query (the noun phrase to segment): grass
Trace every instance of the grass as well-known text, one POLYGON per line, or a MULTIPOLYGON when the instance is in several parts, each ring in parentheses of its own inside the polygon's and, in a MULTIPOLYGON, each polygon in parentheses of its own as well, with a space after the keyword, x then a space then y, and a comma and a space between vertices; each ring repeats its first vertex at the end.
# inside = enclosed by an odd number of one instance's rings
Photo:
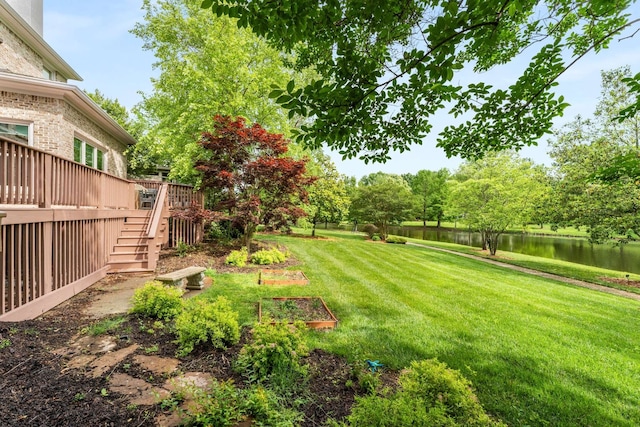
POLYGON ((93 336, 97 336, 105 334, 116 330, 123 323, 128 319, 124 316, 117 316, 119 317, 107 318, 83 328, 82 333, 84 333, 93 336))
POLYGON ((259 298, 277 296, 322 296, 340 322, 338 330, 311 333, 311 344, 354 360, 373 359, 395 369, 404 368, 413 360, 437 357, 472 380, 483 407, 510 425, 555 426, 623 426, 640 425, 640 321, 638 302, 495 267, 478 261, 414 246, 378 244, 364 241, 358 234, 320 231, 321 235, 331 235, 332 240, 314 240, 291 237, 276 237, 278 243, 285 245, 302 264, 301 268, 310 280, 310 285, 275 288, 257 285, 257 274, 218 274, 216 284, 203 295, 212 298, 224 294, 240 312, 241 323, 250 324, 257 320, 256 308, 259 298))
MULTIPOLYGON (((512 227, 506 230, 507 233, 524 233, 553 236, 558 237, 562 236, 569 237, 577 237, 588 238, 589 234, 586 230, 573 227, 559 227, 556 231, 552 230, 550 224, 544 224, 541 228, 539 224, 529 224, 525 227, 512 227)), ((467 225, 461 222, 453 223, 455 222, 441 221, 441 227, 447 229, 467 230, 467 225)), ((405 226, 423 226, 423 221, 405 221, 400 225, 405 226)), ((427 221, 427 227, 437 227, 437 222, 435 221, 427 221)))
MULTIPOLYGON (((610 282, 602 279, 603 277, 618 278, 620 279, 627 278, 625 272, 616 271, 564 261, 498 250, 496 256, 491 256, 485 251, 481 251, 477 248, 459 244, 408 238, 408 242, 445 249, 452 250, 458 252, 496 260, 502 262, 575 279, 581 280, 630 292, 640 294, 640 288, 610 282)), ((634 274, 629 274, 628 279, 635 281, 640 281, 640 275, 634 274)))

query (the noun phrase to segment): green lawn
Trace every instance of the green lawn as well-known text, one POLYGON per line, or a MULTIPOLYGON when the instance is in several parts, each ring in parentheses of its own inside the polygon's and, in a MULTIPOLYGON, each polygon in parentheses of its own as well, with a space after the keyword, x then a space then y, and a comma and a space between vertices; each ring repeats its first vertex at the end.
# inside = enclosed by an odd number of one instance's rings
POLYGON ((280 236, 257 236, 286 245, 301 263, 299 267, 311 281, 309 286, 270 287, 257 285, 257 274, 220 274, 206 295, 227 295, 240 312, 242 322, 248 324, 257 319, 255 304, 263 296, 301 295, 322 296, 340 321, 338 330, 311 334, 312 344, 352 359, 378 359, 387 366, 398 369, 407 366, 411 360, 436 357, 459 370, 473 382, 480 400, 486 409, 512 426, 640 426, 640 303, 630 300, 498 268, 481 262, 417 247, 366 242, 357 234, 320 231, 320 235, 331 235, 333 240, 314 240, 280 236))
MULTIPOLYGON (((506 230, 509 233, 520 233, 524 232, 532 234, 546 235, 558 237, 558 236, 575 237, 587 237, 590 235, 583 229, 578 229, 574 227, 561 227, 556 230, 552 230, 550 224, 544 224, 541 229, 540 224, 530 224, 525 227, 513 227, 506 230)), ((440 226, 443 228, 452 229, 456 228, 460 230, 466 230, 468 226, 461 222, 454 223, 454 222, 443 221, 440 226)), ((403 221, 401 225, 404 226, 423 226, 423 221, 403 221)), ((437 221, 427 221, 427 227, 437 227, 437 221)))
MULTIPOLYGON (((451 250, 462 253, 478 256, 549 273, 571 278, 585 281, 640 294, 640 288, 632 286, 626 286, 623 284, 618 284, 603 280, 603 277, 626 278, 626 272, 609 270, 565 261, 510 252, 498 250, 496 256, 491 256, 485 251, 481 251, 477 248, 453 243, 430 241, 418 239, 406 238, 410 242, 440 248, 451 250)), ((635 281, 640 281, 640 275, 634 274, 629 274, 629 279, 635 281)))

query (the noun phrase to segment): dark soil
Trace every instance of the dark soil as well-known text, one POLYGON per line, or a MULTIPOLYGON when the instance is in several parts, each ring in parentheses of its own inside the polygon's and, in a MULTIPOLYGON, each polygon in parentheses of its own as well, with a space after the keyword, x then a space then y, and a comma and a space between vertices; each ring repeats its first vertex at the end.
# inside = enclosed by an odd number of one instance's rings
POLYGON ((277 321, 287 321, 292 322, 300 320, 304 322, 318 320, 333 320, 332 316, 325 308, 320 298, 275 298, 271 299, 263 299, 261 302, 261 314, 277 321))
MULTIPOLYGON (((177 348, 173 342, 174 336, 159 324, 132 316, 110 333, 115 343, 114 351, 136 344, 138 348, 106 373, 94 378, 87 369, 72 369, 68 365, 73 355, 68 351, 69 343, 85 335, 80 332, 87 326, 97 321, 82 315, 83 307, 90 303, 92 295, 100 293, 92 287, 35 320, 16 323, 0 323, 0 426, 155 426, 163 412, 160 405, 132 405, 128 396, 109 390, 109 377, 119 373, 142 379, 154 386, 161 387, 169 375, 156 375, 134 361, 138 355, 151 355, 174 359, 177 348)), ((356 395, 364 391, 358 389, 353 367, 340 357, 314 349, 306 359, 310 374, 305 401, 300 409, 305 415, 303 426, 321 426, 328 418, 341 419, 349 414, 356 395)), ((236 385, 243 386, 243 380, 230 368, 243 344, 250 338, 246 329, 240 343, 224 351, 201 346, 188 356, 180 359, 177 372, 206 372, 219 381, 232 379, 236 385)), ((181 258, 173 251, 163 251, 157 270, 158 274, 193 265, 198 265, 222 271, 235 271, 239 269, 224 265, 224 257, 234 247, 203 246, 181 258)), ((125 279, 125 275, 110 275, 101 282, 113 283, 125 279)), ((383 383, 393 383, 396 373, 386 371, 383 375, 383 383)), ((296 260, 289 260, 284 266, 296 264, 296 260)), ((87 353, 82 349, 75 355, 87 353)))
POLYGON ((636 280, 632 280, 624 278, 603 277, 599 277, 599 279, 607 282, 634 288, 640 288, 640 281, 636 280))

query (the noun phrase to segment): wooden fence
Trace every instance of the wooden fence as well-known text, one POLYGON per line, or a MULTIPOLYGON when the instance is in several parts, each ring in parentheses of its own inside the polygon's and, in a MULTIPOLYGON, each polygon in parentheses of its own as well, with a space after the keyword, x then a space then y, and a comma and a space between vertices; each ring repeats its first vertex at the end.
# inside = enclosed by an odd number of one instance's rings
MULTIPOLYGON (((125 225, 125 220, 136 208, 135 182, 119 178, 31 147, 0 139, 0 209, 3 213, 0 218, 0 322, 33 318, 76 294, 105 276, 108 271, 108 257, 125 225)), ((171 184, 168 188, 169 209, 174 199, 179 206, 192 200, 201 200, 201 195, 187 186, 171 184)), ((196 243, 203 233, 191 224, 185 224, 193 232, 187 243, 196 243)), ((177 237, 169 241, 169 245, 177 241, 177 237)))

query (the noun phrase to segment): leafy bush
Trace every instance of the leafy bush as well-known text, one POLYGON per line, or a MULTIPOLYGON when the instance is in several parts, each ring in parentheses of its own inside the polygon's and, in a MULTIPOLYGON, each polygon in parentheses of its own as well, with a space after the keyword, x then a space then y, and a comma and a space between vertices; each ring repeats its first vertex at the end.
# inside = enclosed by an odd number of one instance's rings
POLYGON ((396 427, 421 425, 436 426, 504 426, 504 424, 492 420, 484 411, 470 387, 470 382, 457 371, 448 368, 445 364, 434 359, 412 363, 410 368, 401 374, 399 380, 399 390, 386 396, 374 395, 358 398, 348 419, 348 426, 391 426, 396 427))
POLYGON ((297 426, 302 420, 301 414, 291 409, 284 407, 277 395, 270 391, 261 387, 253 387, 246 389, 240 389, 234 386, 232 381, 222 382, 214 381, 208 388, 188 387, 186 395, 191 395, 195 404, 188 406, 184 414, 184 425, 191 426, 234 426, 251 416, 252 425, 271 426, 297 426))
POLYGON ((246 247, 241 248, 243 249, 233 251, 226 257, 225 262, 227 264, 236 266, 241 267, 245 266, 248 256, 248 251, 246 247))
POLYGON ((401 244, 405 244, 407 243, 407 239, 403 237, 389 235, 388 237, 387 235, 386 242, 388 243, 401 244))
POLYGON ((260 250, 252 254, 251 259, 252 264, 267 265, 281 263, 286 261, 287 256, 278 249, 274 248, 269 250, 260 250))
POLYGON ((132 297, 133 305, 131 312, 142 315, 142 316, 167 320, 175 317, 181 312, 183 305, 183 301, 182 296, 183 292, 180 288, 164 285, 158 281, 147 282, 142 288, 137 289, 132 297))
POLYGON ((268 383, 278 390, 285 390, 294 387, 298 380, 307 376, 307 367, 301 364, 301 358, 309 353, 303 334, 307 327, 303 322, 298 321, 292 324, 283 322, 255 324, 253 331, 253 342, 245 345, 240 352, 235 366, 236 370, 252 383, 268 383))
POLYGON ((220 382, 215 381, 206 389, 196 388, 188 389, 193 398, 195 405, 189 405, 185 413, 186 417, 184 425, 191 426, 214 426, 223 427, 236 425, 244 419, 241 408, 244 399, 240 391, 234 386, 232 381, 220 382))
POLYGON ((371 238, 372 241, 380 241, 381 239, 379 235, 378 234, 374 234, 371 238))
POLYGON ((178 240, 176 247, 176 252, 180 258, 186 257, 187 253, 188 253, 194 250, 193 246, 187 244, 181 240, 178 240))
POLYGON ((367 224, 362 227, 362 231, 368 235, 370 237, 368 238, 373 238, 373 236, 380 230, 375 225, 371 224, 367 224))
POLYGON ((198 343, 210 342, 214 348, 224 348, 239 341, 240 333, 238 322, 238 313, 232 310, 229 301, 220 295, 214 303, 201 299, 191 299, 186 303, 182 312, 176 319, 175 326, 179 347, 178 356, 184 356, 190 353, 198 343))

